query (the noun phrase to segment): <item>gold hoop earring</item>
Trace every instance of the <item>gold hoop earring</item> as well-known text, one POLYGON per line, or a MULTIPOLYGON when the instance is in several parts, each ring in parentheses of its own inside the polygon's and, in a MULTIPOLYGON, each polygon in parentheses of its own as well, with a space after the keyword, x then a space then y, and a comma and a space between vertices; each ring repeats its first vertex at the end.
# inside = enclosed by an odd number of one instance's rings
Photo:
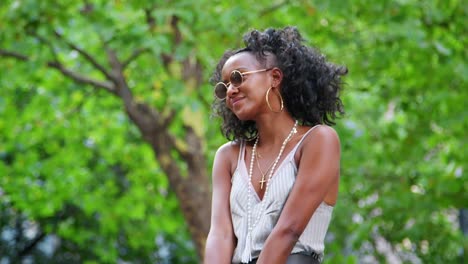
POLYGON ((270 90, 274 87, 270 87, 267 91, 265 98, 268 106, 271 111, 277 113, 279 113, 283 111, 284 105, 283 99, 280 93, 279 92, 275 93, 278 97, 280 101, 280 110, 278 111, 273 110, 270 104, 269 99, 269 94, 270 90))

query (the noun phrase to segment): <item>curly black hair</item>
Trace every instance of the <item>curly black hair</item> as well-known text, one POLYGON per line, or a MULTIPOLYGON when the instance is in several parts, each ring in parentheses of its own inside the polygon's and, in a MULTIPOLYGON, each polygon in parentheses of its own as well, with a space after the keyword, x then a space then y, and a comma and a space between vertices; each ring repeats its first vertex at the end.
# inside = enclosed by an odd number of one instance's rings
MULTIPOLYGON (((315 49, 303 44, 303 39, 296 27, 286 27, 282 29, 269 28, 264 31, 253 30, 244 35, 245 48, 226 51, 220 59, 210 80, 213 85, 221 80, 221 71, 226 61, 235 54, 242 52, 249 52, 255 55, 261 63, 266 64, 268 54, 274 54, 276 65, 268 65, 278 67, 284 73, 280 91, 283 98, 285 106, 294 119, 298 120, 301 125, 313 126, 318 124, 335 125, 334 120, 339 116, 344 114, 343 104, 339 97, 342 86, 341 76, 347 74, 347 68, 327 62, 325 56, 315 49)), ((240 121, 231 110, 226 106, 225 101, 215 100, 212 105, 213 114, 222 118, 223 122, 221 128, 223 135, 229 140, 250 140, 256 137, 257 133, 255 121, 240 121)))

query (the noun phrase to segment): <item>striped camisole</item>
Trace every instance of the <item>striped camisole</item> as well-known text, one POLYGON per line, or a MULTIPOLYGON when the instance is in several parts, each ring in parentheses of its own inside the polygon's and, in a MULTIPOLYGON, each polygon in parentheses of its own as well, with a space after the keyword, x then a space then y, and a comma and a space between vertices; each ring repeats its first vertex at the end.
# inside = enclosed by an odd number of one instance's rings
MULTIPOLYGON (((248 183, 249 180, 248 171, 245 160, 245 141, 241 142, 240 150, 237 167, 231 179, 232 183, 230 197, 231 216, 235 235, 237 238, 237 244, 233 256, 232 263, 242 263, 242 256, 247 253, 246 239, 248 232, 248 214, 247 210, 248 198, 248 188, 252 188, 250 200, 251 212, 251 219, 256 220, 260 212, 261 215, 257 223, 253 228, 251 235, 252 240, 250 250, 252 258, 258 257, 268 236, 272 231, 281 213, 283 207, 293 186, 297 172, 297 166, 294 159, 294 156, 299 146, 304 139, 316 126, 314 126, 304 134, 302 138, 278 166, 271 180, 268 192, 268 196, 261 200, 253 188, 248 183), (260 203, 265 203, 263 212, 261 212, 262 204, 260 203)), ((322 259, 324 249, 324 240, 331 218, 333 207, 322 202, 314 213, 291 253, 301 253, 310 254, 313 252, 318 253, 322 259)), ((296 206, 300 211, 300 205, 296 206)))

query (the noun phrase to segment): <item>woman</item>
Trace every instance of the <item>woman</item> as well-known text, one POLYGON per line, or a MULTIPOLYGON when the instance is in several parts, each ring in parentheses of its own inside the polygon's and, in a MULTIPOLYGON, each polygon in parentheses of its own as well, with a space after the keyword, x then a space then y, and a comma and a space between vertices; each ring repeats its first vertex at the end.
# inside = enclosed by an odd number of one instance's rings
POLYGON ((226 52, 218 64, 212 79, 215 84, 216 99, 213 105, 214 113, 223 119, 222 130, 229 142, 220 147, 216 154, 213 167, 213 189, 211 226, 206 245, 205 263, 320 263, 323 257, 325 236, 337 198, 339 179, 340 142, 337 133, 330 127, 337 116, 344 113, 339 95, 341 84, 340 77, 346 74, 347 69, 326 62, 324 56, 303 44, 301 35, 294 26, 279 30, 268 29, 263 32, 253 30, 244 36, 246 47, 239 50, 226 52))

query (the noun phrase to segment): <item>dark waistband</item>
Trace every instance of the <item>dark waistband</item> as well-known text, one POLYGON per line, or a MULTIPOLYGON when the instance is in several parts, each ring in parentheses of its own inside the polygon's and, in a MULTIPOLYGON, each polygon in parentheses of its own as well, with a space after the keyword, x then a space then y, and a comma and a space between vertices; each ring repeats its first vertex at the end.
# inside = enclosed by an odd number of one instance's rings
MULTIPOLYGON (((286 264, 319 264, 321 263, 321 259, 320 255, 314 252, 311 254, 307 255, 304 253, 296 253, 289 255, 286 264)), ((249 264, 254 264, 258 261, 255 259, 248 263, 249 264)))

